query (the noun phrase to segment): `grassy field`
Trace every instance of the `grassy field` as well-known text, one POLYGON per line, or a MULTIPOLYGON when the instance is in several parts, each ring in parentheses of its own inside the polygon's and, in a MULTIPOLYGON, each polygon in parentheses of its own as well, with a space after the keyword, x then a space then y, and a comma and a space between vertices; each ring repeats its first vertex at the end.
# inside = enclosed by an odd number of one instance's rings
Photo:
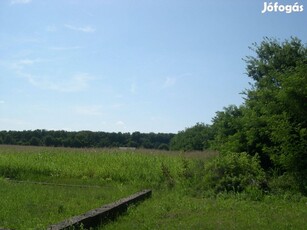
POLYGON ((108 203, 119 198, 117 196, 125 196, 130 190, 122 191, 115 187, 106 187, 98 188, 94 187, 82 188, 58 186, 51 186, 23 183, 18 183, 1 179, 0 183, 0 189, 1 199, 0 204, 1 208, 0 215, 0 227, 8 227, 14 229, 45 229, 47 226, 75 215, 83 213, 95 207, 99 207, 101 204, 108 203))
POLYGON ((208 196, 198 186, 202 176, 204 164, 217 153, 212 152, 202 152, 190 153, 147 151, 143 150, 129 151, 123 151, 112 149, 78 149, 11 146, 0 146, 0 227, 19 229, 43 229, 52 224, 59 222, 69 217, 83 213, 91 209, 96 208, 146 188, 154 190, 152 198, 135 207, 130 207, 128 213, 102 228, 107 229, 252 229, 307 229, 307 198, 299 196, 264 196, 261 201, 254 201, 242 194, 223 194, 213 197, 208 196))
POLYGON ((268 197, 261 202, 251 201, 234 196, 230 196, 213 198, 202 198, 179 194, 175 192, 170 192, 166 194, 156 193, 151 199, 144 202, 136 208, 131 208, 126 215, 120 218, 115 222, 100 229, 157 229, 253 229, 306 229, 307 225, 307 206, 306 201, 296 201, 296 202, 284 200, 280 198, 268 197))

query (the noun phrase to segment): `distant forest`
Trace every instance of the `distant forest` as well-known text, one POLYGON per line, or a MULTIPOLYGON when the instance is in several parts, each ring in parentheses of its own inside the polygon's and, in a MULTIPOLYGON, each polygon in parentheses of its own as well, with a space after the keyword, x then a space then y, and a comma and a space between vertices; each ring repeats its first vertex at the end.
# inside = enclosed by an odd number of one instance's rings
POLYGON ((157 149, 168 150, 170 141, 175 134, 153 133, 142 133, 138 132, 128 133, 114 132, 110 133, 106 132, 78 131, 80 132, 57 131, 37 130, 32 131, 0 131, 0 144, 24 145, 41 146, 68 147, 75 147, 79 148, 92 147, 130 147, 152 149, 157 149))

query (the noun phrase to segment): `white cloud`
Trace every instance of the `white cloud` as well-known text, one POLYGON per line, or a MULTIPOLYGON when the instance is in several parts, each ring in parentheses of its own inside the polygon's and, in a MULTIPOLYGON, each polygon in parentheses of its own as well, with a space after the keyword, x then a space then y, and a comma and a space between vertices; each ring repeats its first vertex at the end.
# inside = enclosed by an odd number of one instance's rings
POLYGON ((111 108, 114 109, 119 109, 123 107, 124 105, 120 103, 113 103, 115 104, 111 105, 111 108))
POLYGON ((49 47, 50 50, 60 51, 75 50, 80 49, 83 47, 79 46, 69 46, 65 47, 49 47))
POLYGON ((0 64, 5 65, 13 70, 16 74, 25 79, 32 85, 38 88, 43 89, 56 91, 61 92, 77 92, 86 90, 89 86, 89 82, 94 78, 87 73, 78 73, 73 75, 69 77, 65 76, 64 77, 54 76, 39 76, 32 74, 28 73, 24 70, 26 66, 32 65, 36 63, 46 61, 41 59, 23 59, 10 63, 0 63, 0 64))
POLYGON ((6 102, 4 100, 0 100, 0 104, 4 104, 6 102))
POLYGON ((115 98, 119 98, 120 99, 124 97, 124 95, 119 93, 120 94, 116 94, 115 97, 115 98))
POLYGON ((65 80, 52 80, 48 78, 37 77, 29 74, 23 74, 21 75, 27 79, 29 83, 38 88, 56 91, 63 92, 77 92, 86 90, 89 86, 89 81, 93 78, 88 75, 90 74, 84 73, 80 73, 82 74, 77 74, 65 80))
POLYGON ((57 32, 57 27, 54 25, 50 25, 46 27, 46 31, 49 32, 57 32))
POLYGON ((130 86, 130 92, 133 94, 135 94, 137 90, 137 86, 136 83, 132 83, 130 86))
POLYGON ((174 77, 167 77, 162 86, 162 88, 168 88, 174 85, 175 85, 176 81, 176 78, 174 77))
POLYGON ((118 126, 124 126, 126 124, 122 121, 117 121, 116 124, 118 126))
POLYGON ((29 125, 31 125, 30 123, 23 120, 12 118, 0 118, 0 127, 4 130, 23 130, 28 129, 29 125))
POLYGON ((33 36, 24 35, 16 37, 12 38, 14 39, 14 42, 21 43, 41 43, 41 42, 40 38, 33 36))
POLYGON ((64 25, 64 26, 69 29, 76 31, 87 33, 92 33, 96 31, 96 29, 95 28, 91 26, 79 27, 67 24, 64 25))
POLYGON ((22 70, 25 66, 33 65, 34 64, 43 61, 40 59, 21 59, 23 60, 19 60, 12 63, 10 63, 10 67, 15 70, 18 71, 22 70))
POLYGON ((20 60, 19 63, 21 65, 32 65, 35 61, 36 60, 25 59, 24 60, 20 60))
POLYGON ((10 1, 12 5, 17 4, 27 4, 32 2, 32 0, 12 0, 10 1))
POLYGON ((98 116, 103 114, 102 111, 102 107, 98 105, 93 105, 89 106, 78 106, 74 108, 75 112, 77 112, 79 114, 83 115, 98 116))

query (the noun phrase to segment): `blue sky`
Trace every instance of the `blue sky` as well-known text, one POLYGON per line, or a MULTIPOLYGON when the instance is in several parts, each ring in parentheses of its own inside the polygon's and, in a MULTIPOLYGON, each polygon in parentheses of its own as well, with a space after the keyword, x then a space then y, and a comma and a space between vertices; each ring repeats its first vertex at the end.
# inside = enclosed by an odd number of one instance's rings
MULTIPOLYGON (((239 105, 244 101, 239 93, 249 86, 250 79, 245 75, 245 64, 242 58, 253 53, 247 48, 254 42, 261 42, 264 36, 275 37, 283 40, 295 35, 306 43, 307 32, 306 28, 307 10, 299 13, 261 13, 265 0, 219 0, 213 1, 197 0, 22 0, 1 0, 0 5, 0 130, 32 130, 37 129, 60 130, 85 130, 115 132, 177 132, 200 122, 209 123, 216 112, 231 104, 239 105)), ((305 1, 277 1, 281 4, 307 4, 305 1)))

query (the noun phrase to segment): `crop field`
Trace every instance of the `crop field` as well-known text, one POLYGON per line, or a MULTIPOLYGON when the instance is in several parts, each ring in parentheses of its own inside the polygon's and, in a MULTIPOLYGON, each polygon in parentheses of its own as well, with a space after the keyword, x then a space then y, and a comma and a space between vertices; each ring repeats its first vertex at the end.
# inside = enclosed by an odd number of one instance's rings
POLYGON ((145 201, 137 206, 130 206, 126 214, 114 221, 100 228, 107 229, 271 229, 307 229, 307 198, 299 196, 274 196, 268 195, 257 201, 251 199, 243 194, 221 194, 217 196, 208 196, 200 185, 204 173, 203 169, 205 164, 218 154, 214 152, 201 152, 189 153, 137 150, 97 149, 85 149, 38 147, 10 146, 0 145, 0 228, 23 229, 44 229, 50 225, 108 203, 112 202, 146 188, 152 189, 153 195, 151 199, 145 201))

